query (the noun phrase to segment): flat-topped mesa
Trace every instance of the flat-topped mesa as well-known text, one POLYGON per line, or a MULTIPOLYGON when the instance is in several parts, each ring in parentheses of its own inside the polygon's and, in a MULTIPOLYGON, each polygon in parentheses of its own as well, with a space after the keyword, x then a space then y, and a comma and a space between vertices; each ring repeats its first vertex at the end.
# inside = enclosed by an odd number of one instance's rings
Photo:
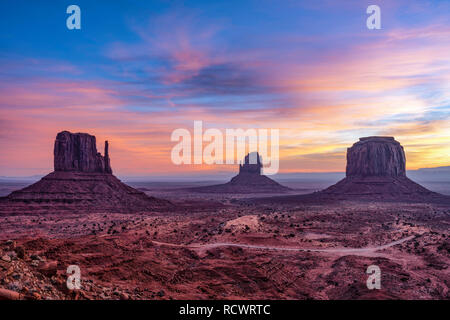
POLYGON ((253 152, 248 154, 245 156, 244 163, 239 165, 239 174, 248 174, 261 175, 262 165, 261 157, 260 156, 258 152, 253 152))
POLYGON ((367 137, 362 138, 347 150, 347 162, 346 177, 335 184, 323 190, 309 194, 267 198, 263 201, 270 203, 300 203, 315 202, 323 204, 328 201, 378 201, 401 202, 446 203, 450 203, 450 198, 431 191, 409 179, 406 175, 405 164, 406 160, 403 148, 393 137, 367 137))
POLYGON ((430 191, 406 177, 405 162, 406 164, 405 154, 402 146, 392 137, 366 137, 355 143, 347 152, 347 177, 324 190, 317 193, 318 197, 345 199, 347 200, 360 199, 400 201, 438 201, 442 196, 430 191))
POLYGON ((352 147, 347 149, 347 158, 346 177, 406 177, 406 161, 404 149, 393 137, 387 137, 373 136, 361 138, 352 147))
POLYGON ((103 156, 97 151, 96 144, 96 137, 85 133, 71 133, 67 131, 63 131, 57 134, 54 147, 54 170, 57 172, 66 172, 70 171, 90 173, 103 173, 112 174, 112 170, 110 164, 108 141, 105 141, 105 155, 103 156))

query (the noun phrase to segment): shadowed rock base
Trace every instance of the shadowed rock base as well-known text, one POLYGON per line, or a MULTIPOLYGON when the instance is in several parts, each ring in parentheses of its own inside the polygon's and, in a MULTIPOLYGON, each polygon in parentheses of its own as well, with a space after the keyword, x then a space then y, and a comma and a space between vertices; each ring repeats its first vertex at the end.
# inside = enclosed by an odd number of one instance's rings
POLYGON ((233 178, 228 183, 203 187, 188 189, 192 191, 203 193, 281 193, 289 191, 290 189, 281 185, 275 181, 263 175, 257 176, 251 176, 244 174, 239 174, 233 178))
POLYGON ((370 196, 375 198, 398 197, 411 195, 412 196, 431 196, 437 194, 418 184, 406 177, 347 177, 334 185, 322 191, 323 194, 336 195, 345 194, 351 196, 351 195, 358 196, 370 196))
POLYGON ((75 210, 110 212, 133 212, 164 207, 170 205, 169 201, 147 196, 146 194, 131 187, 123 183, 113 175, 109 174, 104 174, 73 172, 53 172, 46 176, 36 183, 29 186, 21 190, 15 191, 1 201, 0 205, 7 206, 10 204, 24 204, 29 210, 44 208, 46 204, 49 209, 64 210, 77 209, 75 210))

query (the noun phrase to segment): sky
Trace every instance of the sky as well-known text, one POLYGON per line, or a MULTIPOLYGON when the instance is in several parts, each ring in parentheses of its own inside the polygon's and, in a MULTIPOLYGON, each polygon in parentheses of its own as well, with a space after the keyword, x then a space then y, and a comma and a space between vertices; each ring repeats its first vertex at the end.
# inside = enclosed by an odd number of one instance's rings
POLYGON ((0 176, 24 176, 47 173, 53 170, 53 144, 57 133, 64 130, 89 133, 96 136, 99 150, 103 150, 103 140, 109 140, 113 171, 122 176, 179 176, 185 174, 216 174, 236 171, 236 165, 173 165, 170 153, 175 144, 170 138, 175 129, 184 128, 192 132, 195 120, 202 120, 204 128, 280 129, 280 172, 344 172, 346 150, 361 137, 374 135, 393 136, 405 147, 408 169, 450 165, 450 0, 295 1, 240 0, 214 1, 100 1, 42 1, 2 0, 0 7, 0 176), (68 30, 66 8, 73 3, 81 8, 81 30, 68 30), (381 8, 381 30, 368 30, 366 8, 373 3, 381 8))

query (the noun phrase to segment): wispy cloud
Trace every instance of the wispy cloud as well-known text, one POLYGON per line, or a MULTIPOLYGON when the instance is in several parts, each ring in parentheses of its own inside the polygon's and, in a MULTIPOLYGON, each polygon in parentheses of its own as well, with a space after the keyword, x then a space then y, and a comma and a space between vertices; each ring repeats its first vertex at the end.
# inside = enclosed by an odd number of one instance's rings
MULTIPOLYGON (((393 135, 406 146, 409 168, 448 164, 450 115, 450 62, 445 54, 450 51, 450 26, 436 15, 434 7, 424 3, 404 9, 413 12, 425 12, 425 20, 413 25, 400 21, 377 33, 369 33, 361 27, 346 26, 345 32, 321 29, 319 35, 287 28, 281 21, 279 30, 268 18, 267 25, 258 20, 248 21, 210 17, 195 10, 175 9, 151 18, 146 23, 132 22, 129 27, 134 36, 133 40, 118 39, 96 49, 94 62, 69 62, 58 59, 4 55, 0 56, 0 139, 3 151, 0 156, 1 174, 51 170, 51 149, 54 137, 59 130, 86 131, 97 135, 99 142, 106 138, 111 140, 115 168, 121 174, 158 173, 204 170, 234 170, 227 167, 175 167, 170 162, 170 132, 179 127, 192 128, 193 120, 203 120, 207 126, 221 128, 281 128, 281 169, 287 171, 343 171, 345 167, 345 150, 362 135, 393 135), (35 155, 35 168, 27 169, 31 153, 35 155), (261 30, 254 29, 253 23, 260 23, 261 30)), ((312 4, 291 2, 286 6, 291 10, 305 10, 316 15, 321 9, 312 4)), ((400 7, 386 0, 388 23, 397 13, 400 7)), ((270 18, 270 8, 263 8, 258 13, 270 18)), ((326 9, 336 10, 334 2, 329 1, 326 9)), ((354 10, 355 2, 347 2, 349 9, 354 10)))

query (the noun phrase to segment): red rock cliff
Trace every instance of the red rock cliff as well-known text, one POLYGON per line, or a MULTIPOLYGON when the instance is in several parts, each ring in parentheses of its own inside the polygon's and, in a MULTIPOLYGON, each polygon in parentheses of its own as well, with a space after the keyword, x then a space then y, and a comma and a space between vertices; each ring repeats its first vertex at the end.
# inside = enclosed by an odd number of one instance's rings
POLYGON ((405 154, 402 146, 392 137, 378 137, 374 136, 370 137, 360 138, 360 141, 354 144, 347 152, 347 162, 346 173, 347 177, 366 177, 370 176, 383 177, 406 177, 406 171, 405 167, 406 161, 405 154))
POLYGON ((105 142, 105 156, 103 156, 97 151, 96 144, 96 137, 85 133, 71 133, 67 131, 64 131, 57 134, 54 147, 54 169, 56 172, 61 171, 71 171, 91 173, 112 173, 108 151, 108 141, 105 142))

